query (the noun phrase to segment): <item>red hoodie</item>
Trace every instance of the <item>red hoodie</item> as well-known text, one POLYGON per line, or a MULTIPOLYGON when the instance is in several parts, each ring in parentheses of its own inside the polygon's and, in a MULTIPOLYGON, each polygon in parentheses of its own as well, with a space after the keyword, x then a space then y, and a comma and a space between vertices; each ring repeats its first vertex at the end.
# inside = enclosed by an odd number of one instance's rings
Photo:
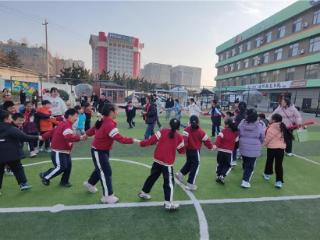
POLYGON ((104 117, 102 121, 103 121, 101 126, 98 130, 94 127, 93 127, 87 130, 86 133, 89 137, 95 135, 94 139, 92 143, 92 148, 99 150, 111 150, 114 140, 119 142, 123 144, 132 144, 134 139, 130 138, 124 137, 120 134, 118 129, 117 128, 117 124, 112 118, 108 117, 104 117))
POLYGON ((184 141, 183 136, 176 132, 175 133, 173 139, 169 138, 169 134, 171 130, 172 129, 163 129, 157 132, 148 139, 140 142, 140 146, 143 147, 150 145, 153 145, 157 143, 157 145, 154 154, 154 161, 162 165, 168 166, 172 166, 174 163, 176 156, 176 151, 177 151, 181 154, 185 153, 184 141))
POLYGON ((80 141, 80 136, 75 135, 72 129, 72 124, 70 121, 66 120, 62 122, 54 129, 45 133, 42 137, 45 139, 47 139, 51 137, 51 147, 53 151, 61 152, 70 154, 71 151, 73 146, 73 142, 77 142, 80 141))
POLYGON ((235 146, 235 144, 238 140, 238 131, 234 132, 229 128, 224 128, 219 134, 216 140, 215 145, 217 146, 217 150, 223 152, 232 153, 235 146))
POLYGON ((190 127, 189 125, 188 127, 184 129, 183 133, 185 144, 186 149, 189 150, 200 150, 203 142, 208 149, 212 149, 213 147, 212 143, 208 136, 207 135, 204 130, 199 127, 198 129, 192 129, 191 125, 190 127))

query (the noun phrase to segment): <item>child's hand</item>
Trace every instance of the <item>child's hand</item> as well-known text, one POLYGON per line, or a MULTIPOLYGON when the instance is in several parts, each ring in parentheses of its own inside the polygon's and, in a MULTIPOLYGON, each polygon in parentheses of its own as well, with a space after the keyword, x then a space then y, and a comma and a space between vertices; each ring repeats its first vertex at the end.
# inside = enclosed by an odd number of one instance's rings
POLYGON ((214 144, 211 150, 214 151, 217 149, 217 146, 215 145, 214 144))
POLYGON ((138 144, 142 141, 140 140, 135 138, 134 137, 133 142, 138 144))
POLYGON ((87 139, 89 137, 85 134, 80 136, 80 140, 84 140, 83 141, 87 139))
POLYGON ((40 134, 39 137, 39 141, 43 141, 43 138, 40 134))

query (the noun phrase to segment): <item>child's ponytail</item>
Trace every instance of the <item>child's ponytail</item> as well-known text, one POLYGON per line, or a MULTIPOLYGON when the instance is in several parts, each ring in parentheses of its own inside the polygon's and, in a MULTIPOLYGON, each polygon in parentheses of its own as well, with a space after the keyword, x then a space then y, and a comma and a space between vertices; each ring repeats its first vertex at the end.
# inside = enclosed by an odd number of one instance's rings
POLYGON ((169 138, 172 139, 174 138, 174 135, 177 129, 178 131, 180 127, 180 121, 178 119, 174 118, 170 120, 170 124, 171 130, 169 134, 169 138))
POLYGON ((192 115, 189 120, 192 130, 195 130, 199 128, 199 118, 197 116, 193 115, 192 115))

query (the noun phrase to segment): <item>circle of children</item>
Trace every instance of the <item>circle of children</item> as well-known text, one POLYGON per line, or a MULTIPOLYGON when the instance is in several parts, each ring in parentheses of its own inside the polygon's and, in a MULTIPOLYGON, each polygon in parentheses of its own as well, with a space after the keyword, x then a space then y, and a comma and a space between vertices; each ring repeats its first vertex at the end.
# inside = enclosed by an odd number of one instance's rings
MULTIPOLYGON (((22 190, 30 189, 21 161, 23 157, 23 142, 28 142, 31 157, 35 157, 38 152, 38 140, 40 148, 50 152, 53 166, 45 172, 39 173, 42 183, 46 186, 50 185, 50 180, 58 175, 62 175, 60 182, 61 187, 71 187, 69 180, 72 166, 71 155, 73 143, 92 137, 91 151, 94 168, 88 180, 83 183, 84 188, 91 193, 97 193, 96 184, 100 181, 102 188, 101 203, 114 204, 120 200, 114 195, 112 183, 112 169, 109 161, 110 153, 114 141, 124 144, 131 144, 135 143, 143 147, 156 144, 151 171, 138 195, 142 199, 147 200, 151 199, 150 191, 160 175, 163 175, 164 182, 163 186, 165 202, 164 207, 169 210, 177 209, 179 205, 173 202, 173 195, 175 178, 182 183, 187 175, 186 190, 193 191, 197 190, 196 181, 200 165, 200 150, 203 143, 208 149, 217 151, 216 183, 225 185, 225 179, 230 171, 237 163, 238 155, 242 160, 243 174, 241 187, 249 188, 257 157, 261 156, 261 149, 263 145, 267 147, 267 158, 263 177, 267 182, 273 173, 273 165, 275 161, 275 170, 276 176, 275 187, 279 188, 283 187, 283 169, 282 164, 285 152, 291 157, 292 151, 293 129, 301 127, 302 122, 301 115, 291 103, 289 99, 283 98, 279 106, 270 116, 269 122, 263 114, 258 115, 255 109, 248 109, 245 102, 236 102, 234 112, 222 113, 216 101, 212 100, 212 107, 208 113, 203 113, 192 98, 186 110, 189 114, 189 124, 184 129, 183 134, 179 134, 181 111, 181 107, 176 118, 172 118, 169 122, 169 128, 161 128, 154 134, 155 124, 159 122, 157 107, 155 96, 148 96, 146 103, 142 109, 142 114, 146 124, 145 139, 141 141, 137 139, 122 136, 117 127, 117 107, 102 96, 102 101, 98 107, 101 113, 96 123, 90 128, 90 122, 86 125, 85 112, 91 103, 84 103, 80 106, 67 109, 66 105, 60 97, 56 88, 52 88, 49 95, 44 98, 41 105, 36 109, 32 102, 25 102, 21 113, 17 112, 13 102, 5 98, 8 93, 4 92, 3 96, 4 100, 0 114, 0 191, 2 186, 3 175, 6 167, 11 170, 22 190), (201 114, 210 115, 212 122, 212 136, 218 135, 213 143, 202 128, 199 119, 201 114), (186 161, 183 167, 174 174, 173 167, 176 157, 176 152, 186 155, 186 161), (220 131, 221 120, 224 119, 224 128, 220 131)), ((125 108, 129 127, 134 127, 134 118, 136 109, 130 101, 125 108)), ((167 102, 172 101, 171 97, 167 102)))

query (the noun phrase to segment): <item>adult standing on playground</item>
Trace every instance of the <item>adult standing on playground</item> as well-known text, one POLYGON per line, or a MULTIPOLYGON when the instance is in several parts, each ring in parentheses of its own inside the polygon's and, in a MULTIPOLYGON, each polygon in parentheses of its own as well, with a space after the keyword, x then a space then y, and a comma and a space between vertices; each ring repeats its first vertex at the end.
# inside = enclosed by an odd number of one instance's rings
POLYGON ((148 96, 146 99, 146 103, 145 108, 143 113, 143 117, 147 126, 145 133, 144 138, 147 139, 154 134, 154 130, 155 124, 157 120, 157 107, 152 96, 148 96))
MULTIPOLYGON (((294 126, 296 126, 301 127, 302 123, 302 117, 298 110, 297 109, 291 102, 289 98, 285 97, 283 97, 279 105, 270 116, 271 116, 277 113, 281 115, 282 117, 282 121, 286 126, 291 133, 293 132, 294 126)), ((292 151, 292 139, 289 139, 289 141, 287 141, 286 150, 285 150, 288 156, 293 156, 292 151)))
POLYGON ((103 92, 100 96, 100 98, 98 102, 97 108, 98 112, 102 114, 102 110, 104 106, 105 103, 109 103, 109 102, 106 98, 105 94, 103 92))
POLYGON ((198 117, 199 117, 202 112, 200 108, 196 103, 194 99, 195 98, 190 98, 190 103, 188 107, 186 109, 189 113, 189 117, 193 116, 194 115, 198 117))
POLYGON ((97 93, 93 92, 91 98, 91 103, 92 101, 94 111, 97 111, 98 101, 99 103, 99 97, 95 94, 97 93))
POLYGON ((50 96, 47 97, 47 100, 51 103, 52 107, 51 108, 52 116, 56 118, 58 121, 62 121, 64 115, 67 110, 67 107, 65 103, 59 95, 58 90, 57 88, 53 87, 50 90, 50 96))
POLYGON ((172 108, 173 110, 174 104, 175 104, 173 99, 172 96, 169 96, 169 99, 168 97, 165 104, 166 116, 166 120, 169 120, 171 114, 172 108))

